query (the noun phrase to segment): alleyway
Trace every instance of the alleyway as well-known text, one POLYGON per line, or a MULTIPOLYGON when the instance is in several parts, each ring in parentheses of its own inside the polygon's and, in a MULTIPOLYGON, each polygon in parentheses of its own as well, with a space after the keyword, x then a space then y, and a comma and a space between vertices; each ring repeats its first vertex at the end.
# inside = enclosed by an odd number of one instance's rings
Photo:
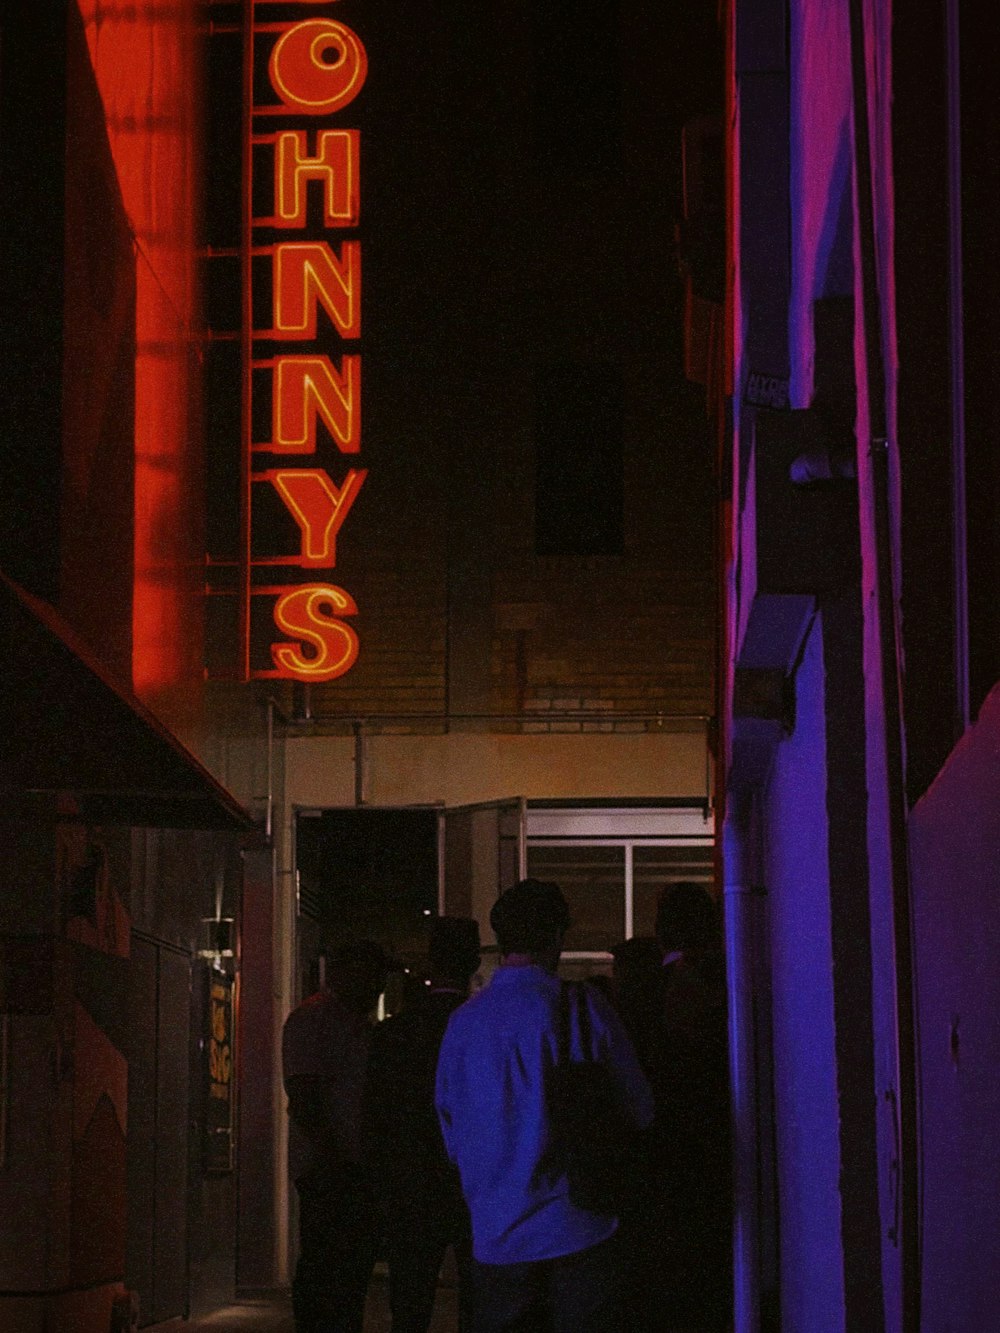
MULTIPOLYGON (((293 1333, 294 1327, 289 1297, 283 1291, 245 1299, 237 1304, 218 1311, 208 1317, 189 1321, 173 1320, 147 1328, 147 1333, 213 1333, 226 1330, 230 1333, 293 1333)), ((370 1285, 364 1333, 388 1333, 390 1325, 385 1278, 378 1272, 370 1285)), ((439 1289, 430 1333, 453 1333, 457 1326, 454 1288, 442 1285, 439 1289)))

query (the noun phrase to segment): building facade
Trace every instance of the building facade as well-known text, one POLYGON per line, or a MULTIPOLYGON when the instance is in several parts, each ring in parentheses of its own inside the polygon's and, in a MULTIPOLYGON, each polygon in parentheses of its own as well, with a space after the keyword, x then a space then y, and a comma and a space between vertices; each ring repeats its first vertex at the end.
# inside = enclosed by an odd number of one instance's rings
POLYGON ((997 969, 980 948, 992 931, 995 755, 996 615, 985 594, 996 571, 995 395, 987 362, 995 287, 995 240, 987 233, 998 186, 983 100, 996 24, 948 2, 913 13, 870 3, 737 3, 732 7, 731 295, 735 340, 726 563, 724 844, 738 1138, 737 1327, 935 1329, 984 1327, 996 1305, 996 1159, 986 1135, 998 1089, 989 1062, 997 969))
POLYGON ((330 942, 369 933, 416 960, 423 916, 447 909, 486 918, 499 887, 527 869, 562 881, 577 919, 567 967, 585 975, 620 937, 649 932, 655 891, 673 877, 711 881, 715 814, 721 813, 737 1152, 737 1328, 988 1329, 997 1301, 996 1022, 997 486, 991 346, 997 282, 991 81, 996 19, 945 0, 906 14, 874 0, 733 0, 720 33, 714 8, 557 4, 470 15, 468 4, 394 6, 392 22, 344 1, 117 6, 73 0, 2 13, 0 97, 4 399, 0 539, 5 853, 0 998, 0 1207, 0 1329, 108 1329, 212 1309, 243 1288, 283 1283, 292 1255, 277 1039, 330 942), (319 24, 343 65, 315 65, 316 101, 293 54, 302 25, 319 24), (721 587, 715 587, 710 535, 720 485, 721 587))
MULTIPOLYGON (((578 921, 568 966, 580 974, 605 967, 610 944, 651 930, 656 891, 673 878, 713 879, 713 431, 706 415, 705 366, 681 335, 695 295, 678 276, 675 222, 696 175, 680 154, 682 124, 718 112, 721 50, 715 12, 654 16, 642 4, 516 6, 501 17, 456 4, 395 7, 391 18, 330 0, 127 6, 68 0, 36 13, 5 6, 0 27, 0 158, 5 368, 0 537, 5 729, 0 1088, 0 1205, 11 1220, 0 1246, 0 1329, 107 1330, 215 1309, 239 1290, 286 1282, 293 1256, 278 1051, 281 1025, 335 941, 369 933, 416 961, 424 916, 444 909, 477 915, 490 960, 489 907, 502 886, 527 870, 561 879, 578 921), (343 87, 328 63, 295 56, 303 30, 338 49, 343 87), (601 80, 591 79, 594 29, 604 34, 601 80)), ((699 309, 706 347, 720 299, 699 309)))

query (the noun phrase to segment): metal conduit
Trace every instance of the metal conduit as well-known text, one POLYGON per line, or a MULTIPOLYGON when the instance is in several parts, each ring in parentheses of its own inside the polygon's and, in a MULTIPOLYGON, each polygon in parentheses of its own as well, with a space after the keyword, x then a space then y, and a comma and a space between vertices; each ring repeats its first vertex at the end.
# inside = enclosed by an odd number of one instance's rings
POLYGON ((864 9, 864 0, 849 0, 854 146, 858 210, 864 352, 869 411, 869 452, 872 467, 878 615, 885 731, 895 975, 897 1087, 895 1111, 899 1135, 899 1219, 894 1240, 901 1250, 902 1326, 906 1333, 918 1333, 920 1322, 920 1266, 918 1150, 917 1053, 903 730, 904 721, 899 636, 894 587, 884 353, 879 289, 873 167, 871 158, 864 9))

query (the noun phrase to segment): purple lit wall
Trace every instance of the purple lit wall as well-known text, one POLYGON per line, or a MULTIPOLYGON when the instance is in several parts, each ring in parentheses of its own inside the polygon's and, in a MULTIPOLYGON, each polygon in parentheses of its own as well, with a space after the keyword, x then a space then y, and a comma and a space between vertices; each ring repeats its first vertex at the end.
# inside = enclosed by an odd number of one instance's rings
POLYGON ((819 1333, 844 1329, 843 1257, 840 1249, 839 1148, 827 838, 822 640, 819 620, 812 631, 796 679, 796 723, 793 735, 778 747, 767 791, 764 815, 765 875, 769 898, 773 1003, 774 1076, 783 1327, 819 1333))
POLYGON ((789 319, 790 399, 794 407, 808 407, 813 397, 815 363, 813 301, 824 297, 849 295, 852 289, 852 161, 851 78, 848 58, 831 59, 831 51, 847 53, 849 44, 847 8, 843 3, 821 2, 792 7, 790 18, 791 107, 790 126, 790 180, 792 265, 789 319))
POLYGON ((1000 974, 997 967, 997 942, 1000 938, 1000 686, 989 695, 977 723, 964 737, 927 793, 915 806, 910 823, 919 1018, 923 1164, 923 1327, 928 1330, 985 1329, 995 1325, 1000 1301, 1000 1145, 995 1127, 1000 1119, 1000 974))
MULTIPOLYGON (((896 908, 905 901, 901 784, 893 652, 899 636, 899 464, 896 434, 897 367, 894 277, 894 186, 891 147, 891 8, 887 0, 804 0, 787 6, 751 0, 737 6, 737 184, 735 327, 747 340, 737 344, 736 383, 772 363, 786 331, 790 407, 807 410, 790 418, 816 448, 857 450, 859 535, 851 516, 840 531, 849 547, 860 535, 861 586, 847 581, 835 595, 818 579, 819 618, 796 676, 797 715, 793 734, 778 745, 763 800, 770 921, 782 1326, 792 1329, 901 1328, 915 1249, 912 1176, 902 1197, 898 1182, 910 1171, 913 1104, 907 1080, 907 950, 897 958, 896 908), (788 203, 758 182, 788 141, 788 203), (872 455, 887 459, 888 485, 872 474, 872 455), (789 270, 772 236, 788 237, 789 270)), ((750 600, 769 591, 755 588, 754 552, 783 533, 765 509, 763 453, 776 420, 760 414, 756 460, 746 440, 737 439, 734 532, 739 547, 728 610, 739 666, 750 600)), ((758 780, 746 763, 727 776, 731 788, 758 780)), ((747 408, 734 403, 734 436, 747 408)))

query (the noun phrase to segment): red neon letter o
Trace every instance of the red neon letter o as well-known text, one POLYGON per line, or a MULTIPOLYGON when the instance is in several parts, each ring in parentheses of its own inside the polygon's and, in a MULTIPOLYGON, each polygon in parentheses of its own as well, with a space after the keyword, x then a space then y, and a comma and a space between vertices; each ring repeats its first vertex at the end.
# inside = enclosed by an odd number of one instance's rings
POLYGON ((349 104, 361 89, 367 73, 367 59, 364 47, 357 35, 345 25, 328 19, 303 20, 280 35, 272 51, 269 64, 270 81, 278 97, 290 108, 317 115, 329 114, 349 104), (339 55, 335 63, 328 63, 324 56, 333 49, 339 55))

